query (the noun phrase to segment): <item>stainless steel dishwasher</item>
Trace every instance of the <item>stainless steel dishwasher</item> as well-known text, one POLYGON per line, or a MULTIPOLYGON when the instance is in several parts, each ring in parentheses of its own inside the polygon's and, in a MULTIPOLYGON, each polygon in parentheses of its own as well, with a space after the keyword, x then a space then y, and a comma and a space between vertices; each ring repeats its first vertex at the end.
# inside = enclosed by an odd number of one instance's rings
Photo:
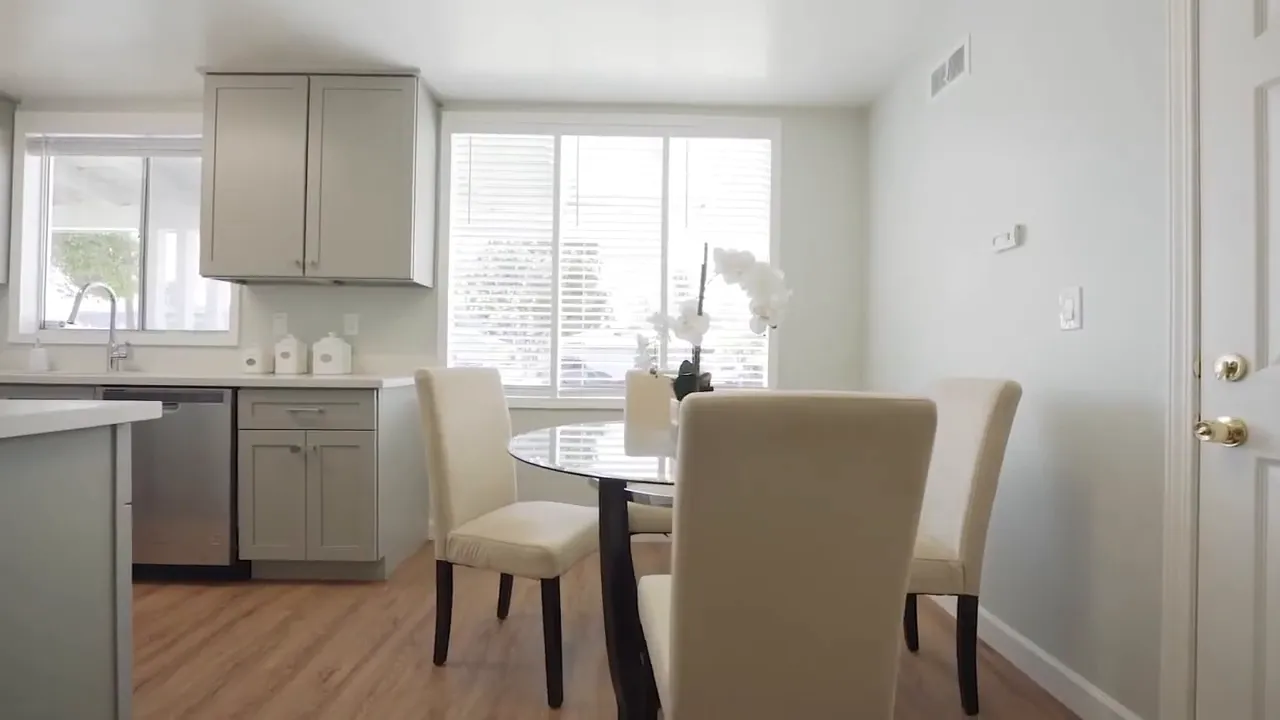
POLYGON ((230 566, 236 560, 234 485, 234 391, 227 389, 151 387, 100 387, 98 395, 103 400, 161 401, 164 413, 156 420, 132 425, 132 464, 134 520, 133 545, 135 565, 230 566))

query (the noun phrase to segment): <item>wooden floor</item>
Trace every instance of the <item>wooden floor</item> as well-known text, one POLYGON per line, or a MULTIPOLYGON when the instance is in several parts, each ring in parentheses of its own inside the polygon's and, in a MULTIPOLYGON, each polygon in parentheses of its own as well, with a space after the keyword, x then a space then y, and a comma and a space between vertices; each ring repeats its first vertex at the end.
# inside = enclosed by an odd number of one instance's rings
MULTIPOLYGON (((538 584, 517 579, 509 619, 501 624, 494 619, 497 575, 459 568, 456 574, 452 643, 448 666, 436 669, 431 663, 434 611, 432 558, 428 549, 404 564, 388 584, 247 583, 220 585, 135 584, 135 717, 144 719, 211 718, 434 720, 605 720, 615 715, 603 647, 598 568, 593 558, 564 577, 562 589, 566 694, 563 708, 555 712, 546 707, 538 584)), ((932 720, 962 717, 954 677, 952 621, 932 603, 921 602, 921 654, 902 653, 897 719, 932 720)), ((982 717, 992 720, 1066 719, 1075 717, 984 645, 980 662, 982 717)), ((636 569, 642 574, 666 571, 666 543, 636 543, 636 569)))

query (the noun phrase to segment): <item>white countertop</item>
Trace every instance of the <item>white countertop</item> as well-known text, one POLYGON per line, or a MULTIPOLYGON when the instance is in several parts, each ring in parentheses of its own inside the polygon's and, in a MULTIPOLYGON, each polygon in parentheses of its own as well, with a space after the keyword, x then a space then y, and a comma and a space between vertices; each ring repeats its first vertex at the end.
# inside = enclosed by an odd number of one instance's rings
POLYGON ((36 372, 0 372, 0 384, 147 386, 211 387, 330 388, 366 388, 373 389, 409 386, 414 384, 413 376, 347 375, 260 375, 231 373, 223 374, 193 374, 126 371, 92 373, 64 371, 36 372))
POLYGON ((0 400, 0 439, 4 439, 144 421, 162 417, 162 402, 66 400, 0 400))

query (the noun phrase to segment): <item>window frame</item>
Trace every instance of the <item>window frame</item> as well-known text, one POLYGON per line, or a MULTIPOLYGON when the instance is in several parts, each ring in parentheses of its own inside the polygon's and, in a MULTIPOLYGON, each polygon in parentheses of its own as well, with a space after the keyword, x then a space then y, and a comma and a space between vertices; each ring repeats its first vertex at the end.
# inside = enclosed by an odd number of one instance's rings
MULTIPOLYGON (((48 134, 111 135, 202 136, 205 130, 203 114, 197 109, 175 109, 154 112, 19 111, 15 114, 12 174, 12 203, 8 270, 7 339, 10 344, 32 344, 38 341, 51 345, 100 345, 107 341, 108 330, 43 328, 41 317, 44 267, 42 261, 44 241, 39 217, 32 218, 27 208, 32 199, 27 198, 27 136, 48 134)), ((227 331, 149 330, 117 329, 117 340, 140 346, 206 347, 234 347, 239 345, 241 287, 233 283, 230 295, 230 325, 227 331)))
MULTIPOLYGON (((781 216, 781 185, 780 181, 782 128, 781 119, 773 116, 732 116, 591 112, 493 111, 447 110, 442 113, 439 144, 437 242, 437 354, 443 363, 448 357, 449 301, 450 293, 450 235, 452 194, 452 135, 460 133, 532 134, 557 136, 557 149, 561 135, 596 135, 600 136, 765 139, 770 140, 770 264, 780 268, 785 266, 780 240, 781 216)), ((514 409, 622 409, 624 401, 620 398, 596 397, 533 397, 508 395, 508 405, 514 409)), ((776 387, 779 374, 779 345, 772 330, 768 334, 766 388, 776 387)), ((560 343, 553 337, 553 353, 560 343)))

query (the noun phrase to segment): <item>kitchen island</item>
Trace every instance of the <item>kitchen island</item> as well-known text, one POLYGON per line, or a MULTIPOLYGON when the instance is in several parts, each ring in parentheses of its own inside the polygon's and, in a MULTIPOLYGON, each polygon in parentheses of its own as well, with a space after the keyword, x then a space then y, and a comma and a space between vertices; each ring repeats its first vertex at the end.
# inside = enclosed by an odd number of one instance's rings
POLYGON ((161 403, 58 400, 0 400, 0 579, 0 717, 64 718, 116 720, 131 717, 132 682, 131 585, 132 544, 130 424, 161 417, 161 403))

